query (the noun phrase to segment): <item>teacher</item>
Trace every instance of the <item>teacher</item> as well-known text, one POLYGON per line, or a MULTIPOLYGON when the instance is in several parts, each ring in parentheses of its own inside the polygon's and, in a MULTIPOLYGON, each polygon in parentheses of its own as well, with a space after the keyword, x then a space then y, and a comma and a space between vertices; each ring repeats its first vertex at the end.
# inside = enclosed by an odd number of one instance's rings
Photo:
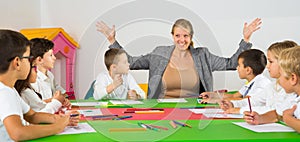
MULTIPOLYGON (((152 99, 163 98, 183 98, 198 97, 200 93, 207 91, 213 91, 213 78, 212 71, 235 70, 237 66, 237 58, 240 53, 251 48, 252 45, 249 40, 253 32, 259 29, 261 24, 261 19, 257 18, 248 25, 247 23, 244 24, 243 33, 244 39, 242 39, 237 50, 230 58, 220 57, 209 52, 207 48, 203 47, 194 48, 193 45, 192 38, 194 33, 192 25, 187 19, 178 19, 174 24, 171 31, 174 43, 174 45, 157 47, 150 53, 136 57, 131 56, 127 53, 129 63, 132 70, 145 69, 149 70, 148 91, 148 98, 152 99)), ((115 40, 115 26, 109 27, 104 22, 100 21, 96 25, 98 31, 105 35, 111 44, 109 48, 124 48, 115 40)))

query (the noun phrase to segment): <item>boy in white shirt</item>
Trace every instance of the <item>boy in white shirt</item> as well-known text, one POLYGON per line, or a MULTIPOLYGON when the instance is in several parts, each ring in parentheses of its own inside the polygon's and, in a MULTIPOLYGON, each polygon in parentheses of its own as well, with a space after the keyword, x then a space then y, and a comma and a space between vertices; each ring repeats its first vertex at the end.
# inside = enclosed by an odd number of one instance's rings
POLYGON ((36 82, 31 84, 31 85, 34 90, 42 95, 42 101, 43 99, 46 103, 51 102, 53 96, 56 91, 60 91, 61 94, 65 94, 66 91, 59 85, 55 82, 54 75, 48 70, 53 69, 56 58, 53 52, 54 44, 53 42, 47 39, 41 38, 35 38, 30 40, 32 44, 31 50, 31 54, 35 57, 36 57, 36 63, 38 71, 37 72, 37 78, 36 82))
POLYGON ((108 70, 108 72, 106 71, 99 74, 96 79, 94 86, 94 92, 93 96, 96 100, 105 99, 129 99, 133 100, 140 99, 145 99, 145 93, 138 85, 131 74, 128 73, 129 69, 129 65, 126 53, 124 50, 120 49, 109 49, 105 54, 105 64, 108 70))
MULTIPOLYGON (((280 76, 278 80, 279 83, 286 92, 287 93, 291 93, 295 92, 297 94, 297 98, 293 101, 291 105, 295 105, 290 109, 288 109, 283 112, 283 120, 286 124, 294 129, 299 133, 300 133, 300 96, 299 98, 300 90, 300 57, 299 59, 300 51, 300 45, 295 47, 283 50, 280 54, 278 59, 280 68, 280 76)), ((244 117, 246 122, 250 124, 255 124, 255 125, 259 124, 272 123, 282 120, 281 119, 276 112, 272 111, 269 112, 262 115, 260 115, 255 112, 244 112, 244 117)))
POLYGON ((30 60, 33 58, 30 55, 30 44, 27 38, 21 34, 17 32, 9 30, 0 30, 0 105, 1 103, 0 112, 0 135, 1 141, 23 141, 53 135, 58 133, 62 131, 68 124, 70 122, 71 125, 77 125, 78 121, 69 121, 69 115, 55 115, 47 113, 42 113, 33 111, 21 98, 18 94, 14 87, 15 82, 19 79, 25 79, 28 75, 30 68, 30 60), (50 123, 47 125, 39 125, 39 123, 50 123), (34 125, 26 125, 26 121, 34 125))
POLYGON ((225 99, 220 102, 220 107, 227 113, 240 113, 240 108, 242 107, 249 106, 248 101, 247 96, 251 96, 251 98, 250 98, 252 106, 262 106, 266 105, 266 101, 267 95, 262 93, 271 83, 272 82, 261 73, 264 71, 267 61, 266 57, 263 52, 257 49, 251 49, 241 53, 238 58, 238 64, 237 69, 240 79, 245 79, 249 82, 236 93, 234 97, 240 96, 244 99, 238 100, 231 100, 227 98, 225 101, 225 99))

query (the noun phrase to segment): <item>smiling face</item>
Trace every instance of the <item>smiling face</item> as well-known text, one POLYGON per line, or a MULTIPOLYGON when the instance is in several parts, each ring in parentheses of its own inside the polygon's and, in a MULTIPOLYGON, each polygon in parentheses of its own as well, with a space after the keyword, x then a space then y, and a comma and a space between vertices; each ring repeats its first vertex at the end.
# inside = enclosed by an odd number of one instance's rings
POLYGON ((175 27, 173 31, 173 40, 175 45, 177 49, 182 50, 187 50, 189 46, 191 43, 191 36, 187 29, 181 28, 179 27, 175 27))
POLYGON ((270 77, 275 78, 279 78, 280 76, 280 71, 279 73, 280 68, 278 62, 278 61, 275 57, 273 53, 270 51, 268 51, 267 54, 268 63, 267 66, 268 72, 269 70, 270 77))

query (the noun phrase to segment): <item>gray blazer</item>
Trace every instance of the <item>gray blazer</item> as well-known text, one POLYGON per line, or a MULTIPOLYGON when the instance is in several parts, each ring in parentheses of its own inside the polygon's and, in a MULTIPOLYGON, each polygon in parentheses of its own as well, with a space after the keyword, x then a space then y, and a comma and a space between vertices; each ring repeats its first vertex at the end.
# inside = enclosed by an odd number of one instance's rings
MULTIPOLYGON (((253 44, 248 43, 241 39, 238 50, 229 58, 220 57, 213 54, 209 52, 207 48, 204 47, 194 48, 190 46, 189 49, 192 55, 194 62, 194 64, 200 78, 201 83, 199 93, 201 93, 200 90, 205 91, 213 91, 213 77, 212 72, 214 71, 231 70, 235 70, 237 66, 237 59, 240 53, 251 48, 253 44), (205 88, 201 88, 202 86, 205 88)), ((169 62, 172 53, 175 47, 174 45, 170 46, 160 46, 155 48, 152 52, 145 55, 140 56, 136 57, 133 57, 127 54, 128 58, 128 62, 130 63, 130 69, 134 70, 143 69, 149 70, 148 93, 148 98, 151 99, 151 98, 155 99, 164 97, 162 90, 162 77, 165 70, 169 62)), ((109 48, 122 48, 117 41, 109 46, 109 48)))

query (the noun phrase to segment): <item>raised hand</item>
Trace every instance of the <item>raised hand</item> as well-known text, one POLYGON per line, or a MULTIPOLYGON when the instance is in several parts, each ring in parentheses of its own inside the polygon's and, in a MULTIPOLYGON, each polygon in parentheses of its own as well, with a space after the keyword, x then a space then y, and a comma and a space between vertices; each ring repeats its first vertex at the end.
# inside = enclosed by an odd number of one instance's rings
POLYGON ((115 29, 115 25, 114 25, 110 28, 107 24, 102 21, 98 21, 96 24, 97 31, 101 32, 108 40, 112 45, 116 40, 115 37, 116 33, 115 29))
POLYGON ((262 22, 260 18, 257 18, 248 25, 246 21, 244 24, 243 32, 244 40, 244 41, 249 42, 250 39, 252 34, 259 29, 260 29, 260 26, 262 22))

